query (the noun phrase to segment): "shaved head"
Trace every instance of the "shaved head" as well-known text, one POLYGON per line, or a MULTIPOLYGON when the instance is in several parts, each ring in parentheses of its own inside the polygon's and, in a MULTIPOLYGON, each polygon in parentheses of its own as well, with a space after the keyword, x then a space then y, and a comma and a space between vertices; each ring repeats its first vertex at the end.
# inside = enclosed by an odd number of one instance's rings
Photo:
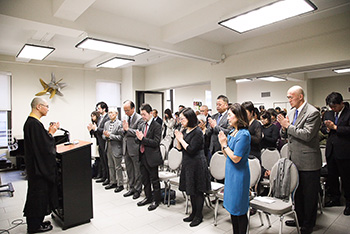
POLYGON ((287 93, 287 97, 291 106, 291 107, 295 108, 299 108, 304 102, 304 92, 301 86, 294 86, 290 88, 287 93))
POLYGON ((38 106, 36 105, 43 104, 47 104, 47 101, 43 98, 39 97, 35 97, 35 99, 34 97, 31 103, 31 108, 34 109, 38 106))
POLYGON ((296 85, 292 87, 288 90, 288 93, 294 93, 298 95, 303 95, 303 97, 305 96, 304 93, 304 91, 302 87, 297 85, 296 85))

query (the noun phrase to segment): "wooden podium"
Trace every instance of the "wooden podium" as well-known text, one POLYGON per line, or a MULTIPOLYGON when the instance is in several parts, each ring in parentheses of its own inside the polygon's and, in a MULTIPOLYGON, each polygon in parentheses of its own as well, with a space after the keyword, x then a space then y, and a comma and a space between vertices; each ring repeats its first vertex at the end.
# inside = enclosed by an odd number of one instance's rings
POLYGON ((91 155, 91 142, 79 141, 79 144, 69 144, 71 145, 60 144, 55 147, 57 152, 56 156, 58 168, 58 186, 59 208, 54 211, 52 217, 60 223, 63 230, 71 227, 90 222, 90 220, 93 216, 92 189, 91 155))

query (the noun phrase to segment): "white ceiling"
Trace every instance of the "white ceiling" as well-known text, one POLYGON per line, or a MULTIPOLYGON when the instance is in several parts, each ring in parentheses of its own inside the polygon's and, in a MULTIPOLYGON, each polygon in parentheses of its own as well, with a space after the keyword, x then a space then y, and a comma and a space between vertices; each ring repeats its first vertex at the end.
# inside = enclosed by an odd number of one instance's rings
MULTIPOLYGON (((15 57, 25 43, 44 44, 51 45, 57 49, 46 58, 46 62, 62 62, 80 64, 88 68, 95 68, 97 64, 117 55, 93 51, 77 49, 74 45, 87 36, 149 48, 151 51, 135 57, 136 62, 129 65, 148 66, 177 56, 213 62, 221 61, 221 54, 232 55, 226 48, 253 38, 257 38, 270 33, 281 33, 281 40, 282 34, 286 29, 303 25, 319 19, 350 11, 350 0, 311 0, 318 8, 315 12, 283 21, 242 34, 229 30, 218 25, 219 21, 268 4, 277 0, 153 0, 58 0, 0 0, 0 54, 15 57)), ((303 38, 303 31, 298 37, 303 38)))

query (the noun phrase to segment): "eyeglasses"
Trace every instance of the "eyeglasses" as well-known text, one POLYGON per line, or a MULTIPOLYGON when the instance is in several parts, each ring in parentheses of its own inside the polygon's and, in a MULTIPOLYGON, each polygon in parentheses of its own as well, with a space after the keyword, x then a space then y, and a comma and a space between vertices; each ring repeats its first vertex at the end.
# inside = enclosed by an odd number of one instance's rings
POLYGON ((49 108, 49 105, 39 104, 47 108, 49 108))

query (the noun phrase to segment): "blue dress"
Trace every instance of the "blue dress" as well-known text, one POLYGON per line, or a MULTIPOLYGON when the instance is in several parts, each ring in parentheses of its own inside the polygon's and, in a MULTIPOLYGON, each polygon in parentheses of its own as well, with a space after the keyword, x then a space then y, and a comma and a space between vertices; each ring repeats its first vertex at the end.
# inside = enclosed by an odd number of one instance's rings
POLYGON ((248 210, 249 206, 249 197, 250 175, 249 165, 248 161, 248 157, 250 150, 250 145, 251 137, 249 131, 246 129, 242 129, 237 132, 236 136, 229 135, 235 130, 232 130, 228 136, 228 146, 234 153, 234 155, 242 157, 238 163, 234 163, 228 156, 226 160, 225 175, 224 202, 223 205, 228 212, 232 215, 238 216, 246 214, 248 210))

